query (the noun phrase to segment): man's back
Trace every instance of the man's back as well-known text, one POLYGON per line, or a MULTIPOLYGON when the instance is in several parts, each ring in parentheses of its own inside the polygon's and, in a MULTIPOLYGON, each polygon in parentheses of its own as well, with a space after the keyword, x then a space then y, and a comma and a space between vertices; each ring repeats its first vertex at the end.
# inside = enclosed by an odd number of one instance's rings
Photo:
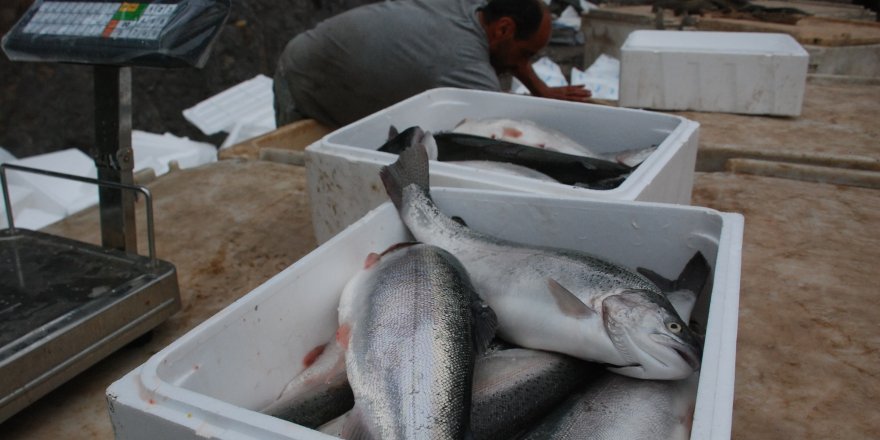
POLYGON ((499 91, 498 79, 489 61, 489 48, 486 35, 475 15, 477 4, 472 0, 396 0, 356 8, 320 23, 316 28, 299 35, 289 43, 281 57, 275 79, 277 94, 279 86, 288 88, 297 111, 330 126, 341 126, 430 88, 445 86, 499 91))

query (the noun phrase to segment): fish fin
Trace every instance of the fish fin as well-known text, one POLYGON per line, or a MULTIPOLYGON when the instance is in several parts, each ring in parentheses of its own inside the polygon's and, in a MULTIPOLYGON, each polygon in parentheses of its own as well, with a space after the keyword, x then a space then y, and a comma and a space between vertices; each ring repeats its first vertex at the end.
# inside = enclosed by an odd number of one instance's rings
POLYGON ((462 226, 467 226, 466 222, 461 217, 457 216, 452 216, 451 219, 462 226))
POLYGON ((373 252, 370 252, 366 258, 364 264, 364 269, 368 269, 372 267, 376 264, 381 260, 381 255, 373 252))
POLYGON ((399 135, 399 131, 397 129, 394 125, 390 125, 387 140, 390 140, 394 138, 399 135))
POLYGON ((708 262, 701 252, 697 251, 682 270, 676 280, 670 280, 646 268, 638 268, 637 271, 655 284, 662 291, 666 293, 681 290, 687 290, 699 295, 705 286, 708 280, 711 269, 708 262))
POLYGON ((349 440, 373 440, 373 436, 369 431, 364 421, 365 419, 360 408, 356 403, 353 409, 349 413, 340 432, 340 437, 349 440))
POLYGON ((486 352, 496 333, 498 325, 497 317, 493 309, 475 293, 473 293, 473 299, 471 303, 472 329, 472 333, 473 343, 476 353, 481 354, 486 352))
POLYGON ((548 290, 556 301, 559 308, 565 315, 580 318, 590 317, 598 313, 582 301, 573 293, 560 284, 552 278, 548 278, 548 290))
POLYGON ((403 189, 409 185, 415 184, 427 193, 429 186, 429 173, 428 156, 424 144, 424 133, 416 126, 416 133, 413 137, 409 146, 399 154, 397 161, 390 165, 382 167, 380 175, 382 181, 390 198, 399 210, 402 205, 403 189))
POLYGON ((676 290, 673 280, 668 279, 649 269, 639 267, 636 271, 656 285, 661 291, 666 292, 670 292, 676 290))
POLYGON ((709 263, 701 252, 697 251, 693 257, 689 261, 682 270, 675 283, 678 290, 688 290, 698 295, 702 292, 708 282, 711 270, 709 263))

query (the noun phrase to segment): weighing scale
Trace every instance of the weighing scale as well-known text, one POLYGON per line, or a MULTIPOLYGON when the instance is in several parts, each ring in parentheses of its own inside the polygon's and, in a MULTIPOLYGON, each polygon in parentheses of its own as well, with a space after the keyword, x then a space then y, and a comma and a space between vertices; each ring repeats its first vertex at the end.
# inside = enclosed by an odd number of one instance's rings
POLYGON ((204 67, 212 45, 229 15, 230 0, 168 0, 123 2, 107 0, 37 0, 2 40, 2 49, 12 61, 57 62, 93 65, 94 71, 97 180, 9 164, 0 165, 0 177, 9 228, 0 231, 0 423, 119 348, 144 335, 181 308, 176 268, 170 263, 156 258, 151 194, 148 189, 133 183, 133 152, 131 148, 131 66, 204 67), (7 182, 7 171, 33 173, 98 185, 102 246, 15 227, 7 182), (135 222, 135 196, 139 192, 145 200, 149 257, 138 255, 135 222))

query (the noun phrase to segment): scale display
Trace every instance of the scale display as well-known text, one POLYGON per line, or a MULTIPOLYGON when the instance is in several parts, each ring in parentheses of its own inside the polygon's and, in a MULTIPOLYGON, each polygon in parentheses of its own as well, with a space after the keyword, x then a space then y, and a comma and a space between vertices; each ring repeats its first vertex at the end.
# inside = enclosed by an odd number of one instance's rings
POLYGON ((229 15, 230 0, 165 0, 124 2, 107 0, 37 0, 2 40, 3 50, 11 60, 116 65, 122 66, 141 65, 160 67, 204 67, 211 46, 229 15))

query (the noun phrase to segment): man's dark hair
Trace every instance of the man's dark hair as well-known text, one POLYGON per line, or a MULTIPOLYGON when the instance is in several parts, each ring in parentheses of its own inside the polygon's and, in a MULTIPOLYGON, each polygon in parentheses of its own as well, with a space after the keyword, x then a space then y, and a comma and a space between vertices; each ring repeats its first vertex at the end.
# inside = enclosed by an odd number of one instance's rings
POLYGON ((526 39, 532 36, 538 29, 541 23, 545 9, 542 0, 490 0, 487 4, 481 8, 484 17, 487 23, 492 23, 503 17, 510 17, 516 25, 516 30, 514 36, 517 39, 526 39))

